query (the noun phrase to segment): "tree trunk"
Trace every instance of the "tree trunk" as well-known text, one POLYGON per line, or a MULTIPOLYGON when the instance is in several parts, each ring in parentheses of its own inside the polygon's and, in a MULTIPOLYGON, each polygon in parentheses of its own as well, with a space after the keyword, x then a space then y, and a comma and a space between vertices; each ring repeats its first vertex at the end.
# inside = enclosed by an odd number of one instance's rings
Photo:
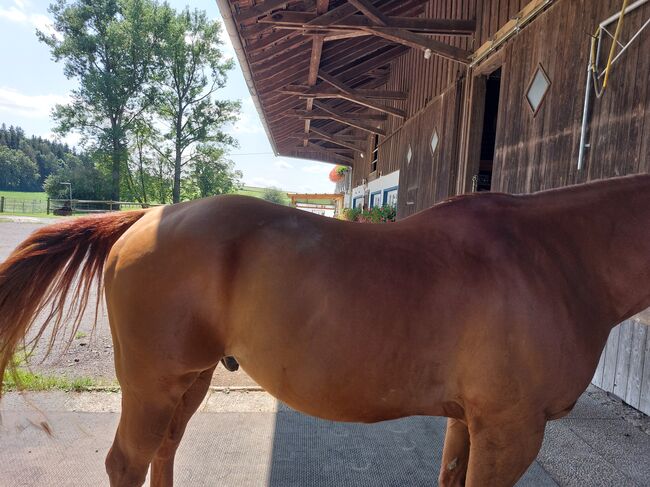
POLYGON ((181 156, 180 149, 177 145, 174 166, 174 176, 173 185, 172 202, 175 204, 180 202, 180 197, 181 175, 181 156))
POLYGON ((172 196, 172 202, 175 204, 180 202, 181 179, 182 163, 182 155, 181 136, 182 128, 183 110, 180 102, 179 101, 178 114, 176 120, 176 131, 174 170, 174 176, 172 196))
POLYGON ((114 201, 120 201, 120 177, 121 165, 123 153, 119 141, 115 140, 113 144, 113 150, 111 155, 112 161, 112 167, 111 171, 112 175, 111 184, 111 199, 114 201))

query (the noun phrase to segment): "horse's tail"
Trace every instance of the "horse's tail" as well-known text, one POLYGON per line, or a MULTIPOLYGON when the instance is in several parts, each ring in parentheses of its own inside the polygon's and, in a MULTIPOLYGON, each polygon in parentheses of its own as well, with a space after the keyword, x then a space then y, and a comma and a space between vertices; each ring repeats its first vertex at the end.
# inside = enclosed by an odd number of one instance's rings
POLYGON ((43 321, 36 333, 31 335, 28 345, 34 346, 42 336, 48 324, 53 324, 48 350, 50 351, 63 322, 72 323, 68 346, 74 337, 87 304, 91 288, 96 282, 99 306, 102 289, 102 274, 105 262, 112 247, 121 235, 145 214, 145 210, 118 212, 107 215, 72 219, 41 228, 18 246, 5 262, 0 264, 0 379, 8 367, 14 368, 13 356, 18 344, 26 342, 26 336, 38 316, 43 312, 43 321), (69 295, 75 299, 66 311, 65 302, 69 295))

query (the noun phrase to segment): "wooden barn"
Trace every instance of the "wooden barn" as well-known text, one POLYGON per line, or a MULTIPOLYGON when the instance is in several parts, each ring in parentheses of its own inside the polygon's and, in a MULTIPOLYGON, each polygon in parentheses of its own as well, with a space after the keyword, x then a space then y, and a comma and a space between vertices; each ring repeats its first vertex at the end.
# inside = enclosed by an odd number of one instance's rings
MULTIPOLYGON (((287 157, 298 157, 351 166, 347 183, 344 187, 348 207, 396 204, 399 218, 411 215, 453 195, 476 191, 528 192, 650 170, 650 1, 610 0, 217 0, 253 97, 275 153, 287 157)), ((613 330, 593 382, 650 415, 650 331, 650 312, 646 311, 613 330)))

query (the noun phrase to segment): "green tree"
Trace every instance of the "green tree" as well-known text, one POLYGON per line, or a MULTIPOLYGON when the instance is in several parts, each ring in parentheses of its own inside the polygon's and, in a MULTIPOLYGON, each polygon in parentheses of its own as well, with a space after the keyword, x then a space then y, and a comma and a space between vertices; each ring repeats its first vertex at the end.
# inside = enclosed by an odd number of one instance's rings
POLYGON ((153 99, 152 82, 156 48, 159 43, 161 23, 158 6, 150 0, 75 0, 70 4, 65 0, 58 0, 48 8, 54 19, 55 34, 49 35, 38 31, 39 39, 49 46, 55 60, 64 62, 64 72, 67 77, 78 81, 78 87, 72 91, 72 101, 67 105, 57 105, 53 114, 58 123, 57 131, 63 135, 75 130, 80 132, 87 141, 91 141, 98 147, 111 154, 111 198, 119 201, 121 172, 127 156, 126 142, 133 125, 143 111, 149 107, 153 99))
MULTIPOLYGON (((62 165, 58 171, 49 175, 46 179, 43 187, 46 192, 51 198, 58 199, 65 199, 69 198, 69 191, 68 186, 60 183, 71 183, 73 199, 98 200, 110 199, 110 183, 109 178, 98 169, 95 162, 89 157, 79 157, 72 154, 66 154, 62 165)), ((96 158, 102 155, 97 153, 96 158)))
POLYGON ((243 176, 242 172, 235 169, 234 163, 225 157, 225 153, 223 148, 207 145, 202 145, 197 148, 191 176, 191 182, 196 192, 195 197, 203 198, 215 195, 233 193, 242 187, 241 180, 243 176))
POLYGON ((22 152, 18 150, 14 150, 4 146, 0 146, 0 189, 4 190, 23 191, 30 191, 38 184, 39 178, 38 168, 37 164, 22 152))
POLYGON ((180 13, 172 16, 172 20, 164 24, 164 37, 158 57, 161 79, 158 87, 157 112, 167 128, 162 139, 167 142, 158 152, 173 165, 173 178, 172 201, 177 204, 181 198, 181 185, 184 168, 192 172, 191 166, 201 157, 205 162, 205 155, 196 149, 196 144, 212 143, 224 148, 235 146, 237 141, 223 131, 225 125, 236 120, 241 104, 237 101, 213 99, 216 91, 226 85, 226 73, 235 66, 233 61, 224 59, 222 51, 221 26, 218 21, 210 21, 204 11, 186 9, 180 13))
POLYGON ((286 203, 287 194, 278 188, 271 187, 265 189, 261 198, 267 201, 278 204, 285 205, 286 203))

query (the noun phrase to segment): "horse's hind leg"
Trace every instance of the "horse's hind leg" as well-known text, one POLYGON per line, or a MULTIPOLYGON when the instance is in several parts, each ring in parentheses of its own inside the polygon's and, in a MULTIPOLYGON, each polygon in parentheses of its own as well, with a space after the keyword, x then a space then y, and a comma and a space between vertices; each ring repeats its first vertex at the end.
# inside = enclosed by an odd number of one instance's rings
POLYGON ((163 442, 181 397, 197 377, 197 372, 187 376, 171 378, 167 377, 143 377, 129 381, 122 381, 122 409, 119 424, 113 444, 106 459, 106 469, 109 476, 111 487, 130 487, 141 486, 145 481, 148 468, 156 452, 163 442))
POLYGON ((501 421, 493 422, 488 420, 470 423, 470 455, 466 483, 466 487, 512 487, 526 471, 535 459, 542 444, 545 425, 545 420, 531 419, 521 415, 510 421, 501 421))
POLYGON ((442 487, 462 487, 465 483, 470 447, 470 437, 467 425, 456 419, 448 418, 444 446, 439 478, 439 485, 442 487))
POLYGON ((178 404, 161 445, 156 452, 151 465, 151 487, 171 487, 173 483, 173 470, 175 454, 184 433, 187 424, 202 402, 209 388, 214 370, 214 366, 199 375, 182 397, 178 404))

